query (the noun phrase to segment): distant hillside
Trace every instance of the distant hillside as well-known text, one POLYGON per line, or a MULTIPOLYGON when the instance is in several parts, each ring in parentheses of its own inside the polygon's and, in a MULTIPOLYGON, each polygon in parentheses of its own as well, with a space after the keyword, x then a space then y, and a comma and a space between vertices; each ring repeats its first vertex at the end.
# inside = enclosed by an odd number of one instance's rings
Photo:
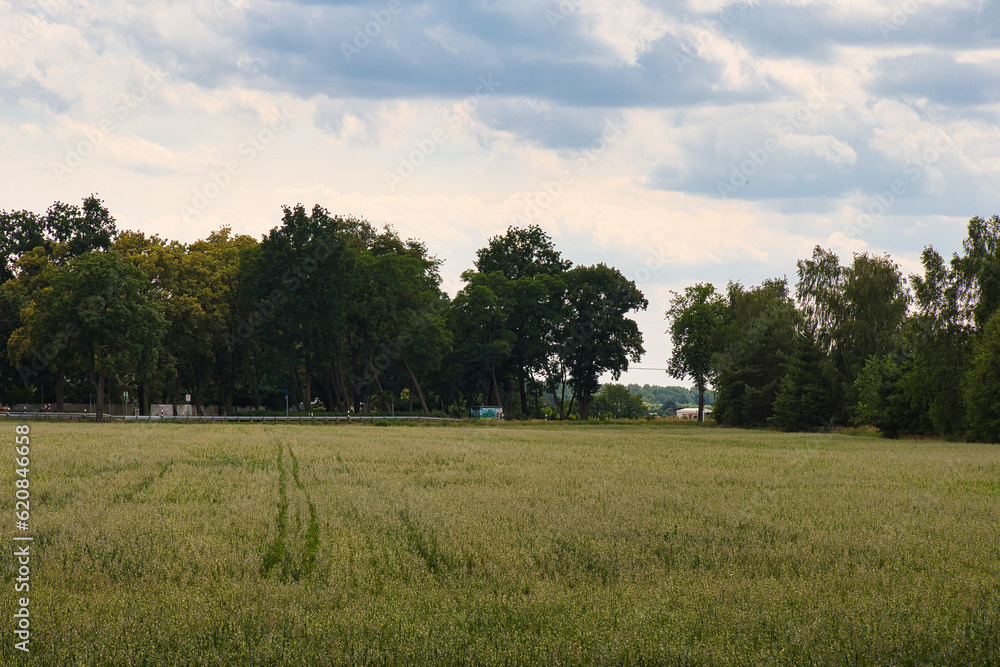
MULTIPOLYGON (((696 389, 677 386, 670 386, 666 387, 655 385, 645 385, 631 384, 626 386, 630 392, 641 395, 643 400, 658 410, 671 410, 681 407, 697 406, 698 396, 696 389)), ((707 390, 705 394, 705 404, 711 406, 714 402, 715 392, 707 390)))

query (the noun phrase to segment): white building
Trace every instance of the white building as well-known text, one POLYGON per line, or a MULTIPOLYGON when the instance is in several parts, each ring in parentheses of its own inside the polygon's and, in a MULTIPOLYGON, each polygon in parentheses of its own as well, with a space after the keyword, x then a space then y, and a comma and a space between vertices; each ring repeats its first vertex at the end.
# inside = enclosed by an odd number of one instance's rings
MULTIPOLYGON (((676 418, 684 420, 697 420, 698 416, 698 408, 680 408, 676 410, 676 418)), ((707 406, 704 409, 704 415, 706 419, 711 418, 712 408, 707 406)))

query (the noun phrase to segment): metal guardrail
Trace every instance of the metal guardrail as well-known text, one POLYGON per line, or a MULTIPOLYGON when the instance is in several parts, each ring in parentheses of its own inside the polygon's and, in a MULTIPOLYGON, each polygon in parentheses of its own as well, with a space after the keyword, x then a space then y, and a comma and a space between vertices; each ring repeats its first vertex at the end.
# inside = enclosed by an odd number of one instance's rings
MULTIPOLYGON (((423 416, 379 416, 375 415, 349 416, 326 415, 320 416, 281 416, 277 415, 257 416, 245 415, 223 416, 206 416, 192 415, 188 416, 156 415, 114 415, 104 414, 104 420, 151 422, 229 422, 240 423, 263 422, 331 422, 400 421, 444 421, 457 422, 461 419, 423 416)), ((0 412, 0 418, 5 416, 17 419, 46 420, 84 420, 91 421, 96 419, 95 413, 17 412, 0 412)))

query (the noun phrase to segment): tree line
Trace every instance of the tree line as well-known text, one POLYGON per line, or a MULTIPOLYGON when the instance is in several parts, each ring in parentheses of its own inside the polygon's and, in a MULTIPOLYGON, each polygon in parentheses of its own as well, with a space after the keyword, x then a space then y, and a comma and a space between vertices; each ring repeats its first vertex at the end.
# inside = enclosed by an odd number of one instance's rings
POLYGON ((612 266, 572 266, 539 227, 511 228, 479 250, 473 267, 461 275, 465 284, 453 299, 441 290, 440 262, 419 239, 403 239, 389 226, 379 230, 363 219, 332 215, 322 207, 285 206, 280 223, 259 241, 225 227, 190 245, 118 228, 101 199, 91 195, 78 206, 56 202, 44 213, 0 211, 0 343, 0 404, 49 400, 60 411, 65 402, 95 402, 98 419, 104 413, 106 397, 130 393, 142 415, 156 402, 177 405, 190 393, 195 410, 214 404, 227 414, 244 405, 284 409, 286 395, 292 404, 333 411, 394 410, 463 413, 472 405, 497 404, 513 416, 540 416, 547 401, 561 419, 577 412, 585 420, 603 372, 617 377, 643 354, 641 332, 628 314, 649 304, 639 289, 612 266))
POLYGON ((718 422, 735 426, 778 426, 787 430, 809 430, 839 425, 874 426, 890 437, 902 435, 932 435, 1000 442, 1000 249, 1000 217, 970 219, 961 251, 947 260, 930 245, 922 253, 923 273, 905 277, 889 256, 859 253, 845 266, 834 253, 817 246, 809 259, 799 260, 793 294, 784 279, 773 279, 749 288, 732 281, 722 294, 710 283, 700 283, 675 294, 667 317, 675 350, 669 366, 674 377, 691 376, 701 390, 712 384, 716 391, 713 416, 718 422))

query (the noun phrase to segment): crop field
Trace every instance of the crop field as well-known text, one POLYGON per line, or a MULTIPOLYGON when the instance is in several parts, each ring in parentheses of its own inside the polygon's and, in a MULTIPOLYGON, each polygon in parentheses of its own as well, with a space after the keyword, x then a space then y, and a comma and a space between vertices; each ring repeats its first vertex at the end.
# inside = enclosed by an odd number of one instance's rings
MULTIPOLYGON (((15 650, 12 634, 17 567, 9 549, 2 561, 4 618, 0 663, 10 665, 640 664, 1000 664, 1000 447, 930 441, 893 441, 833 434, 798 435, 667 425, 464 425, 31 424, 31 653, 15 650)), ((0 495, 11 536, 14 516, 14 424, 0 420, 7 441, 0 495)))

